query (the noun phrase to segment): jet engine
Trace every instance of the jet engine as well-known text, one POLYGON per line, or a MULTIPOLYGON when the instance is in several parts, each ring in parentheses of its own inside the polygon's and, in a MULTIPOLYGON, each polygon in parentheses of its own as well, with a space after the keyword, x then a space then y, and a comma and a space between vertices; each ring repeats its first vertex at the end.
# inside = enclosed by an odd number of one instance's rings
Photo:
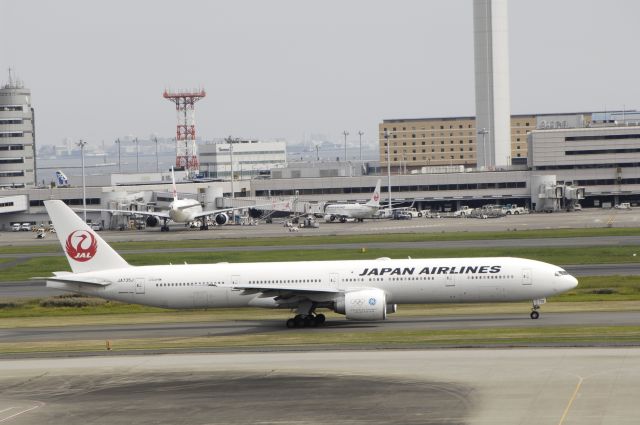
POLYGON ((330 214, 326 214, 324 217, 325 222, 334 222, 336 218, 335 216, 330 214))
POLYGON ((158 218, 154 216, 147 216, 146 221, 146 226, 151 227, 155 227, 158 223, 158 218))
POLYGON ((220 213, 216 215, 215 215, 214 219, 217 225, 222 225, 226 224, 229 220, 229 217, 224 213, 220 213))
MULTIPOLYGON (((385 320, 388 308, 384 291, 377 289, 366 289, 346 293, 335 301, 334 306, 334 311, 341 314, 345 314, 346 318, 352 320, 385 320)), ((390 312, 395 312, 396 308, 395 304, 390 304, 390 312)))

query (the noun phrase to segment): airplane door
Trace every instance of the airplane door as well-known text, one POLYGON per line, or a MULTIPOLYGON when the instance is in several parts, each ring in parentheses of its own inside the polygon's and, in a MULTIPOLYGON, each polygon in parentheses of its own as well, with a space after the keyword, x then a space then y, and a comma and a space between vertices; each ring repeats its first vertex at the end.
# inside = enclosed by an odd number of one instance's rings
POLYGON ((235 287, 240 285, 240 276, 238 275, 232 275, 231 280, 231 284, 235 287))
POLYGON ((331 273, 329 276, 329 282, 331 286, 336 287, 338 286, 339 282, 339 275, 336 273, 331 273))
POLYGON ((135 281, 135 293, 138 294, 144 294, 145 292, 145 278, 136 278, 135 281))
POLYGON ((532 285, 531 270, 532 269, 522 269, 522 285, 532 285))

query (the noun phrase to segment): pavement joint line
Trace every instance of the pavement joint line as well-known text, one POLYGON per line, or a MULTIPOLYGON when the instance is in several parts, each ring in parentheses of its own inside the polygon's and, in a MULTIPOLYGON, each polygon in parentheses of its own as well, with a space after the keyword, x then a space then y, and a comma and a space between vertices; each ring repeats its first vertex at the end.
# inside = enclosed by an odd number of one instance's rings
POLYGON ((14 418, 22 414, 26 413, 30 411, 38 408, 44 405, 44 403, 38 402, 36 403, 39 403, 29 408, 16 413, 10 416, 0 419, 0 422, 4 422, 14 418))
POLYGON ((575 389, 565 409, 558 425, 563 425, 563 424, 578 393, 584 380, 583 376, 578 376, 579 379, 575 389))

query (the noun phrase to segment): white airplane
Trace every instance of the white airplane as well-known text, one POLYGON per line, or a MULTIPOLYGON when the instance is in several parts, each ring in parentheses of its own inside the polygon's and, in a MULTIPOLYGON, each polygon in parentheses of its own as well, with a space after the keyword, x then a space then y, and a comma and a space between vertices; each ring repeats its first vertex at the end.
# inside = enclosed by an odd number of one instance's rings
POLYGON ((363 204, 359 203, 331 204, 326 205, 324 212, 324 217, 325 221, 330 222, 337 220, 344 223, 349 218, 353 218, 360 222, 365 219, 378 218, 377 215, 380 208, 380 191, 381 181, 378 179, 375 189, 369 201, 363 204))
POLYGON ((539 318, 538 310, 548 296, 560 294, 577 286, 577 280, 560 267, 538 261, 509 257, 429 259, 393 259, 251 263, 220 263, 216 264, 131 266, 79 217, 60 200, 49 200, 44 203, 73 272, 55 272, 54 276, 44 278, 48 287, 125 302, 168 308, 183 309, 227 307, 254 307, 296 309, 296 316, 286 321, 287 327, 314 326, 324 323, 325 315, 315 312, 319 308, 326 308, 345 315, 347 319, 372 321, 385 319, 388 313, 395 313, 397 304, 532 301, 531 319, 539 318))
POLYGON ((196 221, 201 221, 200 229, 205 230, 209 228, 206 222, 206 217, 212 216, 216 224, 221 225, 226 224, 229 220, 228 212, 235 208, 229 208, 205 211, 198 200, 186 198, 182 199, 178 198, 174 172, 172 167, 172 189, 173 201, 171 202, 167 211, 139 211, 108 209, 87 209, 87 211, 99 211, 116 212, 126 214, 146 216, 146 224, 150 227, 155 227, 161 218, 163 221, 160 231, 170 231, 166 221, 171 220, 177 223, 190 223, 196 221))

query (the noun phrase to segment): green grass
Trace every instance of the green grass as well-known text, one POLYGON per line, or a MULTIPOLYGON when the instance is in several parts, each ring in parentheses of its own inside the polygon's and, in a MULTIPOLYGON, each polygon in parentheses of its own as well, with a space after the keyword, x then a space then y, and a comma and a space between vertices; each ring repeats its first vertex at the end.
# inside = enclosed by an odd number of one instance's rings
MULTIPOLYGON (((213 252, 126 254, 122 256, 133 265, 145 265, 180 264, 186 262, 192 264, 226 262, 251 262, 337 260, 372 259, 381 257, 404 258, 433 258, 494 256, 511 256, 527 258, 558 264, 628 263, 640 262, 640 256, 633 256, 634 253, 640 253, 640 247, 632 246, 606 246, 608 247, 561 248, 513 248, 509 247, 487 248, 420 248, 386 249, 378 248, 362 250, 304 250, 213 252)), ((0 274, 0 281, 21 281, 36 277, 48 276, 55 271, 71 271, 68 264, 61 252, 60 256, 52 257, 48 256, 33 258, 11 267, 3 268, 0 274)))
MULTIPOLYGON (((640 235, 640 228, 602 228, 550 229, 488 232, 469 232, 465 231, 429 233, 415 233, 344 235, 336 234, 324 236, 315 236, 307 234, 298 234, 294 236, 272 238, 263 238, 253 235, 242 238, 216 238, 215 231, 211 231, 212 239, 199 239, 189 240, 189 232, 184 233, 184 239, 173 241, 133 242, 115 242, 111 244, 117 251, 126 250, 159 248, 191 248, 253 246, 272 246, 276 245, 293 246, 316 244, 340 244, 355 243, 359 244, 393 242, 428 242, 470 240, 525 239, 538 238, 559 238, 609 236, 635 236, 640 235)), ((49 243, 44 245, 7 245, 0 247, 0 254, 56 252, 60 251, 60 245, 49 243)))
POLYGON ((569 292, 553 298, 556 302, 572 302, 595 301, 625 301, 640 300, 640 276, 591 276, 579 278, 579 286, 569 292))
MULTIPOLYGON (((533 328, 490 328, 466 330, 388 330, 325 332, 320 329, 289 330, 260 334, 237 335, 184 338, 142 338, 110 340, 112 351, 153 349, 166 350, 204 348, 237 349, 256 347, 278 349, 311 349, 341 347, 356 347, 413 348, 451 346, 527 346, 533 344, 596 344, 609 343, 640 344, 640 326, 620 326, 612 327, 603 326, 599 327, 555 327, 533 328)), ((9 343, 0 343, 0 353, 59 352, 88 351, 106 351, 106 340, 78 340, 76 341, 52 341, 9 343)))

